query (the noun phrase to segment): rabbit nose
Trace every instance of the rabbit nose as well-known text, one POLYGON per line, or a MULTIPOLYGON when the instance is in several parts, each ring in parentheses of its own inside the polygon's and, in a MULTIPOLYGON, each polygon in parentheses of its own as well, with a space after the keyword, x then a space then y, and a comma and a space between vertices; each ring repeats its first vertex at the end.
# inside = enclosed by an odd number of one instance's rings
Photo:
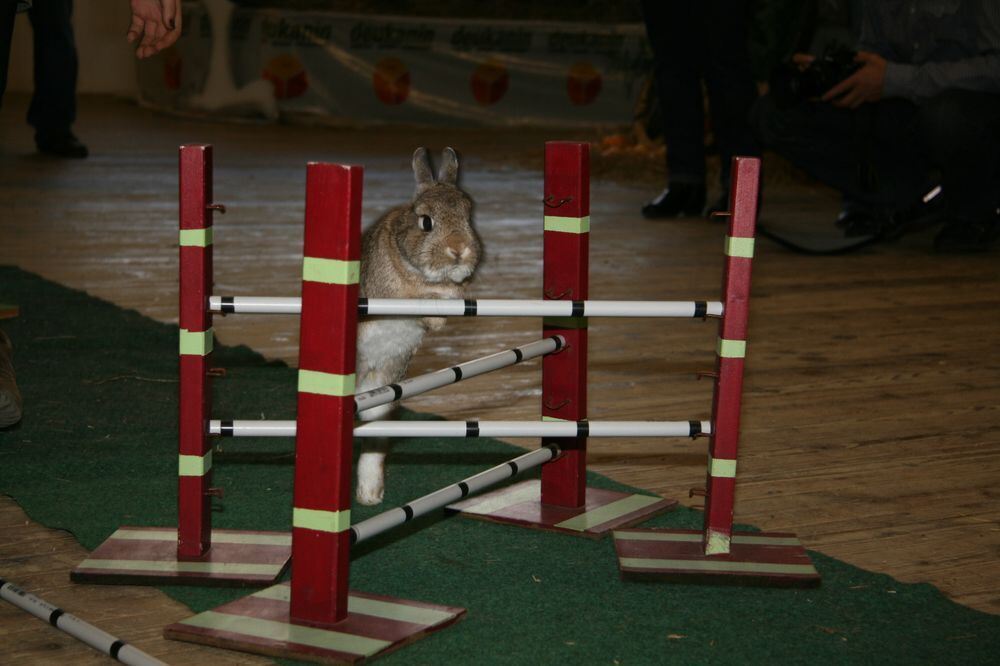
POLYGON ((452 241, 447 244, 445 251, 450 258, 455 260, 467 258, 472 251, 466 243, 459 241, 452 241))

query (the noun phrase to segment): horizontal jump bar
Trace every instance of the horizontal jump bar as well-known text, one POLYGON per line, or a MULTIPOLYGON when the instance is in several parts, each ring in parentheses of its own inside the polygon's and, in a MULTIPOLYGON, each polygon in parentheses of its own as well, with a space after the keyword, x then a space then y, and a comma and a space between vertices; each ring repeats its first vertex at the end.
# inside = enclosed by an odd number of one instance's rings
POLYGON ((355 545, 403 524, 415 518, 429 513, 467 496, 489 487, 529 469, 536 467, 557 457, 561 451, 556 445, 549 445, 527 453, 451 485, 438 490, 414 500, 400 507, 394 508, 351 526, 351 540, 355 545))
MULTIPOLYGON (((520 317, 662 317, 681 318, 722 316, 723 304, 717 301, 595 301, 507 299, 408 299, 360 298, 358 314, 388 316, 497 316, 520 317)), ((293 297, 217 296, 209 296, 209 311, 216 313, 274 314, 299 314, 301 310, 301 298, 293 297)))
MULTIPOLYGON (((353 435, 358 438, 379 437, 431 437, 454 438, 500 437, 693 437, 702 434, 711 434, 711 423, 707 421, 472 421, 373 421, 354 428, 353 435)), ((208 434, 230 437, 294 437, 296 433, 296 421, 244 420, 210 420, 208 434)))
POLYGON ((563 336, 556 335, 511 349, 462 363, 456 366, 417 376, 357 394, 355 398, 355 413, 406 398, 477 376, 560 350, 566 344, 563 336))

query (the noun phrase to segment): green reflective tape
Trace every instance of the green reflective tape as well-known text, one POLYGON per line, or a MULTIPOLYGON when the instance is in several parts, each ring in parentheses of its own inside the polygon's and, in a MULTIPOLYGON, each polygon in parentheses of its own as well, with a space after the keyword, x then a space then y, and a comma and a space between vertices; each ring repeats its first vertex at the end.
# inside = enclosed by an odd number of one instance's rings
POLYGON ((590 229, 590 216, 577 217, 544 216, 544 231, 554 231, 568 233, 580 234, 589 233, 590 229))
POLYGON ((717 346, 717 353, 720 358, 745 358, 746 354, 746 340, 730 340, 719 338, 717 346))
POLYGON ((543 415, 542 417, 542 421, 565 422, 569 422, 569 420, 550 416, 547 416, 543 415))
POLYGON ((214 345, 214 340, 213 329, 210 328, 205 331, 191 331, 181 328, 180 332, 179 351, 181 355, 187 355, 204 356, 212 352, 214 345))
POLYGON ((355 373, 345 375, 300 369, 298 375, 298 391, 323 395, 342 397, 355 395, 355 373))
POLYGON ((180 455, 178 472, 179 476, 192 477, 200 477, 205 475, 212 467, 212 452, 208 451, 204 456, 188 455, 180 455))
POLYGON ((578 531, 584 531, 619 518, 628 514, 656 503, 662 501, 660 497, 655 497, 639 495, 631 495, 557 524, 554 527, 578 531))
MULTIPOLYGON (((646 541, 694 543, 702 541, 704 537, 701 532, 693 533, 652 531, 624 530, 617 530, 612 533, 616 541, 646 541)), ((731 536, 731 543, 742 545, 787 546, 801 546, 799 539, 794 537, 781 537, 766 535, 753 535, 740 534, 731 536)))
POLYGON ((293 507, 293 527, 303 528, 332 533, 340 533, 350 528, 350 510, 334 511, 326 511, 293 507))
POLYGON ((213 227, 197 229, 181 229, 179 233, 179 246, 207 247, 213 244, 213 227))
POLYGON ((284 564, 258 564, 234 562, 218 562, 145 560, 86 559, 79 565, 78 569, 118 570, 132 572, 181 573, 222 574, 233 575, 276 576, 281 573, 284 564))
MULTIPOLYGON (((353 614, 360 614, 403 622, 431 626, 449 620, 455 616, 452 612, 432 608, 428 608, 402 603, 378 600, 348 595, 348 613, 353 614)), ((286 602, 290 602, 291 592, 290 585, 286 583, 267 588, 251 595, 256 598, 262 598, 286 602)))
POLYGON ((588 317, 543 317, 543 326, 552 328, 575 329, 584 329, 588 328, 588 317))
POLYGON ((358 284, 360 275, 360 261, 347 261, 332 259, 308 257, 303 258, 303 279, 307 281, 344 285, 358 284))
POLYGON ((282 643, 291 643, 355 655, 372 656, 391 646, 392 642, 349 633, 251 617, 243 615, 235 615, 213 611, 208 611, 181 621, 182 625, 215 630, 249 637, 251 639, 265 639, 282 643))
POLYGON ((708 461, 708 475, 712 477, 729 478, 735 478, 737 460, 721 459, 716 459, 709 456, 708 461))
POLYGON ((759 562, 719 560, 697 560, 638 558, 631 558, 621 557, 618 562, 622 568, 659 570, 666 569, 682 571, 717 572, 764 574, 812 575, 817 573, 814 567, 810 564, 786 564, 759 562))
POLYGON ((726 236, 724 253, 728 256, 743 258, 752 258, 754 254, 755 239, 751 237, 734 237, 726 236))
MULTIPOLYGON (((273 534, 237 533, 213 530, 211 539, 212 543, 223 543, 249 545, 291 546, 291 536, 287 534, 273 534)), ((177 529, 139 530, 135 529, 119 528, 110 536, 108 540, 171 541, 177 541, 177 529)))

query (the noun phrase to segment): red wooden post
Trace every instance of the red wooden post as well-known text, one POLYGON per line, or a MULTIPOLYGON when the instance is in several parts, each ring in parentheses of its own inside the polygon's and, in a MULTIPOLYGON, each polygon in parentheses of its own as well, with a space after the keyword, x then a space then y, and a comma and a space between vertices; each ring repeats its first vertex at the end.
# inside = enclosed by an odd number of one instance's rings
POLYGON ((363 168, 310 162, 307 171, 296 447, 293 508, 292 553, 293 568, 290 614, 293 623, 328 626, 346 618, 349 569, 349 548, 357 320, 361 243, 360 239, 363 168))
MULTIPOLYGON (((579 310, 582 315, 582 302, 588 298, 589 246, 589 145, 585 143, 549 142, 545 146, 543 298, 547 299, 581 301, 579 310)), ((587 327, 586 318, 574 316, 565 318, 544 318, 543 336, 562 335, 566 340, 566 349, 559 353, 544 357, 542 371, 542 419, 576 421, 585 420, 587 412, 587 327)), ((570 439, 543 440, 542 444, 558 444, 564 452, 560 458, 545 465, 542 470, 541 499, 543 503, 569 507, 583 507, 586 499, 586 437, 570 439)))
POLYGON ((180 210, 180 251, 179 319, 180 335, 179 387, 179 457, 178 524, 177 559, 192 559, 202 557, 211 547, 211 501, 208 493, 212 478, 211 449, 207 434, 211 397, 207 372, 213 347, 212 317, 207 307, 212 285, 212 179, 212 147, 208 145, 185 145, 180 147, 179 186, 180 210))
POLYGON ((723 277, 723 296, 724 312, 720 322, 716 364, 717 377, 713 393, 712 424, 707 473, 704 539, 705 555, 729 553, 732 531, 743 373, 746 350, 749 299, 760 171, 760 160, 755 158, 737 157, 733 159, 729 224, 725 244, 726 260, 723 277))

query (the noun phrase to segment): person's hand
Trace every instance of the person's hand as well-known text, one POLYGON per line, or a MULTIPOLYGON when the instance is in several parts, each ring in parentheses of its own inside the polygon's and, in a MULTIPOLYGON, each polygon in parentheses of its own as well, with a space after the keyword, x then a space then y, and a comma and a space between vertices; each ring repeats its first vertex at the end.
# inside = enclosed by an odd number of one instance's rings
POLYGON ((861 51, 855 57, 855 62, 861 63, 861 67, 851 75, 824 93, 821 99, 838 107, 855 109, 865 103, 878 101, 882 96, 887 60, 875 53, 861 51))
POLYGON ((137 44, 136 55, 141 59, 152 56, 176 42, 181 33, 182 19, 180 0, 130 0, 132 16, 127 36, 128 43, 137 44))

